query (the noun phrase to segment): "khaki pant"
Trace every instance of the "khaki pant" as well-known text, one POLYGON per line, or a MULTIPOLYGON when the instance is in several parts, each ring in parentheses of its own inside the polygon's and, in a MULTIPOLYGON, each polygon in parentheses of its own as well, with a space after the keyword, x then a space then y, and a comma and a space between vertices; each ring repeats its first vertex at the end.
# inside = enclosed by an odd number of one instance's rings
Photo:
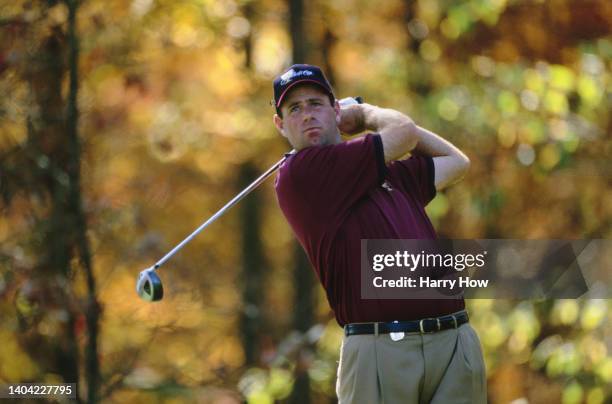
POLYGON ((467 323, 457 328, 429 334, 407 333, 400 341, 392 341, 389 334, 345 336, 342 344, 336 389, 340 404, 356 403, 415 404, 433 403, 442 404, 475 404, 486 403, 486 383, 485 368, 479 340, 473 328, 467 323))

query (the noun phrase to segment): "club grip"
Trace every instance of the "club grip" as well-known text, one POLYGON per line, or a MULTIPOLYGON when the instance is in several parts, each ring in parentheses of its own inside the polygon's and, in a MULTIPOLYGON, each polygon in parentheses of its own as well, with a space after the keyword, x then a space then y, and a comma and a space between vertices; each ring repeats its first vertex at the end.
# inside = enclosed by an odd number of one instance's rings
POLYGON ((351 105, 362 104, 364 99, 360 96, 355 96, 357 97, 347 97, 342 99, 338 101, 341 107, 345 107, 351 105))

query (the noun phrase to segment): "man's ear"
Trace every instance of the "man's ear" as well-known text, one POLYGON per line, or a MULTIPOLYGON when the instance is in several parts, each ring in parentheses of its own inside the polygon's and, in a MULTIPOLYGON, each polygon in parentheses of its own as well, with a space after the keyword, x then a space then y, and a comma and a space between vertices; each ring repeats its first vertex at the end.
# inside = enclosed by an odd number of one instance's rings
POLYGON ((273 122, 275 126, 279 132, 282 136, 287 137, 284 131, 284 126, 283 119, 277 114, 276 113, 273 117, 273 122))
POLYGON ((337 125, 339 125, 341 121, 341 108, 338 100, 335 100, 334 104, 334 108, 336 115, 336 121, 337 125))

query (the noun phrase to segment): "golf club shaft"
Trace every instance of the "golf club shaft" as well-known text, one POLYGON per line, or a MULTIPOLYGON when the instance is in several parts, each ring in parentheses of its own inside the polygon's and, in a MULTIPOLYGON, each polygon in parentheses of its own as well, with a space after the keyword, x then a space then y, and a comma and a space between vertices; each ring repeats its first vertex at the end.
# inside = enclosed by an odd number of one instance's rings
MULTIPOLYGON (((228 210, 261 184, 271 175, 275 172, 286 159, 286 155, 238 194, 201 225, 192 233, 177 245, 154 265, 152 269, 157 270, 177 252, 187 244, 203 230, 221 216, 228 210)), ((292 150, 289 154, 294 153, 292 150)))

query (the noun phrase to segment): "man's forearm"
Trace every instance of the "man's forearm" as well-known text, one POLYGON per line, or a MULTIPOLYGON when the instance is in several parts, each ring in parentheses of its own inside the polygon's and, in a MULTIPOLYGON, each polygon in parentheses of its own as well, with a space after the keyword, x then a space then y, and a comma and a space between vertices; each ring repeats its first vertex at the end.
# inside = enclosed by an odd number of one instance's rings
POLYGON ((451 143, 432 132, 426 129, 417 126, 416 130, 418 139, 416 146, 411 153, 428 156, 434 158, 435 174, 434 183, 438 191, 458 181, 464 176, 468 169, 470 164, 470 160, 467 156, 451 143))
POLYGON ((363 122, 364 130, 369 130, 377 132, 384 132, 386 128, 395 127, 399 127, 403 125, 414 125, 413 130, 413 135, 416 140, 414 148, 405 152, 434 157, 458 155, 464 154, 451 143, 440 136, 426 129, 415 124, 411 118, 395 110, 382 108, 365 104, 362 108, 363 114, 363 122))
POLYGON ((415 147, 411 153, 432 157, 449 156, 460 154, 459 155, 463 154, 460 150, 451 143, 438 135, 426 129, 416 125, 416 130, 417 142, 415 147))
POLYGON ((363 116, 363 122, 364 130, 369 130, 377 132, 381 132, 391 127, 395 127, 414 123, 411 118, 397 111, 391 109, 383 108, 367 104, 363 104, 361 109, 363 116))

